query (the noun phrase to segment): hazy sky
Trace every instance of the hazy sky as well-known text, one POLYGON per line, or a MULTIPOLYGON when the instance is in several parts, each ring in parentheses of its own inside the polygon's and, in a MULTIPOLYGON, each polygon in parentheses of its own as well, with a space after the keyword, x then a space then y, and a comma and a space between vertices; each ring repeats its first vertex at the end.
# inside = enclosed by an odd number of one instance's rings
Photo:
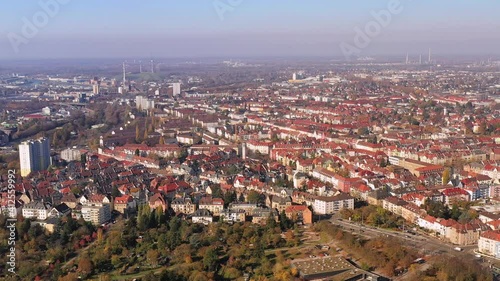
MULTIPOLYGON (((342 41, 353 46, 357 28, 364 29, 369 22, 374 20, 372 13, 387 9, 390 0, 299 0, 180 0, 176 1, 88 0, 41 0, 35 1, 3 0, 0 21, 0 58, 42 58, 135 57, 265 56, 342 56, 339 45, 342 41), (55 2, 68 2, 59 6, 59 11, 47 17, 44 24, 44 10, 40 3, 55 2), (40 28, 31 34, 23 32, 27 21, 32 23, 37 15, 40 28)), ((392 14, 389 24, 371 37, 368 45, 358 49, 359 55, 421 53, 425 55, 430 46, 436 54, 500 54, 500 1, 486 0, 400 0, 401 10, 400 14, 392 14)))

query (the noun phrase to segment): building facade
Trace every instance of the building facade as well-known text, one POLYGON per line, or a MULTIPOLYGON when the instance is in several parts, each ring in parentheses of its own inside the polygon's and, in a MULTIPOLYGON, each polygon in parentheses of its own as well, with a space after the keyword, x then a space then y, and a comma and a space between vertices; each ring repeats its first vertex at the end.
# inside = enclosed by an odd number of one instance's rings
POLYGON ((38 171, 45 170, 49 167, 50 163, 50 147, 48 138, 41 138, 36 140, 31 140, 22 142, 19 146, 19 152, 20 162, 21 176, 25 177, 34 171, 38 171))

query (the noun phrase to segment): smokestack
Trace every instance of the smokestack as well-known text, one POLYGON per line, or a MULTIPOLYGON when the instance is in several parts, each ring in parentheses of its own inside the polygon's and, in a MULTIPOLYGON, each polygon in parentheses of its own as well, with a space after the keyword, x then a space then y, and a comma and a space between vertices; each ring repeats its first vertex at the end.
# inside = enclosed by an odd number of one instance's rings
POLYGON ((123 62, 123 83, 124 87, 126 83, 126 71, 125 62, 123 62))

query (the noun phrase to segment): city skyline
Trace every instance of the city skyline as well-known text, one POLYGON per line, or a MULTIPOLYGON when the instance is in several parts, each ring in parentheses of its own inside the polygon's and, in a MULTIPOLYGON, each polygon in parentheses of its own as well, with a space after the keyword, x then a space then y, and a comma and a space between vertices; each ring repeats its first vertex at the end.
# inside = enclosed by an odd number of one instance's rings
POLYGON ((130 1, 108 1, 104 3, 54 0, 46 0, 38 2, 8 2, 7 7, 10 13, 0 19, 0 59, 75 58, 160 57, 281 56, 344 56, 343 51, 339 46, 354 40, 357 28, 361 29, 374 20, 374 16, 394 2, 400 7, 370 40, 357 55, 361 56, 424 53, 430 47, 436 55, 455 55, 466 54, 498 55, 500 36, 496 35, 500 22, 495 13, 500 4, 486 1, 444 1, 436 3, 430 1, 364 1, 360 3, 318 1, 307 5, 297 1, 275 1, 271 3, 260 1, 237 1, 215 0, 195 4, 176 1, 145 3, 138 4, 130 1), (41 22, 40 26, 35 25, 32 34, 25 35, 27 22, 33 23, 37 18, 41 22), (40 12, 47 11, 48 16, 44 22, 40 12), (55 2, 58 6, 49 6, 55 2))

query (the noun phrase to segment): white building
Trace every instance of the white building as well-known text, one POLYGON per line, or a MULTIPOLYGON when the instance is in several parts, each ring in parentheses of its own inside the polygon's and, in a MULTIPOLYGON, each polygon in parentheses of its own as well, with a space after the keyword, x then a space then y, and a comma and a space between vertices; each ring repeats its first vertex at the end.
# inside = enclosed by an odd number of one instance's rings
POLYGON ((210 211, 206 209, 199 209, 195 211, 192 216, 192 222, 195 223, 199 223, 207 225, 213 222, 213 217, 210 211))
POLYGON ((76 149, 68 148, 63 150, 62 149, 60 156, 61 154, 61 159, 62 159, 69 162, 70 161, 80 161, 81 159, 81 153, 79 149, 76 149))
POLYGON ((173 95, 173 96, 180 95, 181 93, 181 83, 172 83, 173 95))
POLYGON ((110 215, 111 211, 110 209, 110 205, 106 204, 104 204, 100 206, 97 205, 93 206, 83 206, 81 210, 82 218, 86 221, 90 222, 95 225, 100 225, 110 220, 111 216, 110 215))
POLYGON ((84 195, 80 198, 80 202, 83 206, 81 210, 81 215, 84 220, 92 223, 95 225, 99 225, 110 220, 111 218, 111 202, 107 196, 100 194, 94 194, 87 199, 84 195))
POLYGON ((46 107, 42 108, 42 114, 48 116, 52 115, 51 114, 51 110, 50 107, 46 107))
POLYGON ((43 220, 47 219, 49 211, 51 210, 50 206, 46 203, 38 201, 34 201, 24 205, 22 209, 22 216, 25 218, 33 218, 39 220, 43 220))
POLYGON ((478 251, 481 253, 488 255, 493 256, 496 258, 500 258, 500 231, 496 230, 497 231, 486 231, 482 233, 481 234, 478 243, 478 251))
POLYGON ((246 215, 245 210, 237 209, 233 210, 225 209, 220 213, 221 220, 225 222, 231 223, 240 222, 244 222, 246 219, 246 215))
POLYGON ((141 96, 136 96, 136 100, 135 101, 137 109, 141 110, 145 110, 154 109, 155 105, 155 104, 154 100, 151 100, 145 97, 141 96))
POLYGON ((93 94, 98 95, 100 92, 100 85, 98 84, 94 84, 93 87, 93 94))
POLYGON ((252 140, 251 140, 246 143, 246 149, 247 149, 254 152, 258 152, 261 154, 265 155, 269 155, 270 149, 271 148, 273 144, 270 142, 263 142, 252 140))
POLYGON ((313 209, 316 214, 333 214, 343 209, 354 209, 354 198, 347 194, 343 193, 336 196, 328 197, 323 196, 321 197, 316 197, 313 205, 313 209))
POLYGON ((211 212, 214 216, 219 216, 222 211, 224 208, 224 201, 219 198, 205 197, 199 200, 199 209, 205 209, 211 212))
POLYGON ((29 175, 33 171, 38 171, 45 170, 49 167, 50 163, 50 147, 48 138, 41 138, 37 140, 31 140, 22 142, 19 146, 20 167, 21 171, 21 176, 25 176, 29 175))

